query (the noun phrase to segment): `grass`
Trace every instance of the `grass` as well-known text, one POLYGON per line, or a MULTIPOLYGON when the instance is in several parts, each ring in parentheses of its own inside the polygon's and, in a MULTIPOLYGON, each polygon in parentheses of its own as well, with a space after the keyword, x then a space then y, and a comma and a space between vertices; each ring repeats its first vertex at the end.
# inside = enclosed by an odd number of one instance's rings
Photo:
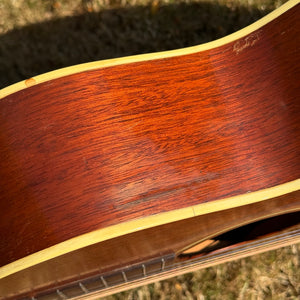
MULTIPOLYGON (((253 22, 283 3, 279 0, 239 0, 200 1, 186 0, 182 1, 172 0, 0 0, 0 87, 55 69, 84 62, 121 56, 179 48, 199 44, 224 36, 253 22)), ((256 299, 300 299, 300 244, 224 264, 121 293, 107 298, 108 300, 117 299, 256 299)))
POLYGON ((0 0, 0 88, 36 75, 60 68, 85 62, 145 53, 175 49, 199 44, 216 39, 229 34, 253 22, 277 7, 281 2, 258 2, 261 0, 243 0, 239 2, 230 0, 208 1, 176 0, 62 0, 0 0), (255 6, 252 1, 257 1, 255 6))
MULTIPOLYGON (((165 5, 172 5, 180 3, 206 2, 199 0, 194 1, 186 0, 181 1, 175 0, 72 0, 4 0, 0 0, 0 35, 14 29, 31 24, 35 24, 46 21, 69 16, 73 16, 83 14, 87 12, 98 12, 109 9, 124 8, 140 6, 149 6, 152 13, 159 13, 159 9, 165 5)), ((224 5, 233 9, 243 6, 250 10, 255 8, 263 12, 267 9, 272 10, 278 7, 285 1, 283 0, 228 0, 212 0, 209 2, 219 5, 224 5)), ((219 17, 223 18, 225 15, 219 17)), ((213 16, 213 10, 211 16, 213 16)))

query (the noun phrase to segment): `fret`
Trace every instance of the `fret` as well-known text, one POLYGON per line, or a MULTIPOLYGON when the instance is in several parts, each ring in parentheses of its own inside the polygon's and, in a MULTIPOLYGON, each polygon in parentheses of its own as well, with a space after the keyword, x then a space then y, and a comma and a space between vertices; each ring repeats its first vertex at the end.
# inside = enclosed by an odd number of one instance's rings
POLYGON ((161 271, 163 271, 165 267, 165 261, 162 257, 161 262, 162 262, 161 267, 161 271))
POLYGON ((146 267, 143 263, 142 265, 143 273, 144 276, 147 276, 146 271, 146 267))
POLYGON ((69 298, 62 292, 58 289, 57 288, 56 292, 59 297, 64 300, 69 298))
POLYGON ((108 287, 108 285, 106 281, 102 275, 101 277, 100 277, 103 284, 107 289, 108 287))
POLYGON ((85 294, 89 293, 89 290, 81 283, 79 283, 79 285, 81 289, 85 294))
POLYGON ((128 281, 126 275, 124 271, 122 271, 122 275, 125 283, 126 282, 128 281))

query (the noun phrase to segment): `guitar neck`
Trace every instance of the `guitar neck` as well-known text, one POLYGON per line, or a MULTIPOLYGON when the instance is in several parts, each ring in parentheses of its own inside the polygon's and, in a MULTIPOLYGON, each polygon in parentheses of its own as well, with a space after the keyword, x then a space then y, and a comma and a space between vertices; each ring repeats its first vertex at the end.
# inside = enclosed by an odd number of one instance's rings
MULTIPOLYGON (((174 256, 171 255, 162 257, 159 260, 147 262, 134 267, 140 270, 140 274, 130 278, 126 275, 128 268, 117 270, 115 273, 92 277, 83 282, 79 281, 73 283, 69 288, 73 290, 74 294, 77 293, 74 299, 97 299, 137 287, 184 274, 231 261, 273 250, 295 244, 300 242, 300 228, 299 227, 284 233, 276 234, 269 237, 247 243, 212 253, 203 255, 199 257, 181 262, 174 262, 174 256), (150 273, 147 272, 147 265, 151 266, 150 273), (106 280, 106 275, 111 281, 106 280)), ((62 298, 67 295, 57 289, 50 294, 54 299, 58 295, 62 298)))

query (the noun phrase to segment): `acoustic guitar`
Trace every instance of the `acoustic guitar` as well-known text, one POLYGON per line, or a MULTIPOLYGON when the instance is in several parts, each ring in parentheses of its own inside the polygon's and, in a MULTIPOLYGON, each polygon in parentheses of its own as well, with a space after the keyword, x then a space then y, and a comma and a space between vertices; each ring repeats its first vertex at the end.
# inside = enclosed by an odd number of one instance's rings
POLYGON ((25 80, 0 91, 0 266, 0 299, 93 299, 140 285, 256 253, 300 242, 300 139, 299 81, 300 75, 300 46, 299 0, 291 0, 264 18, 244 29, 224 38, 202 45, 178 50, 89 63, 59 70, 25 80))

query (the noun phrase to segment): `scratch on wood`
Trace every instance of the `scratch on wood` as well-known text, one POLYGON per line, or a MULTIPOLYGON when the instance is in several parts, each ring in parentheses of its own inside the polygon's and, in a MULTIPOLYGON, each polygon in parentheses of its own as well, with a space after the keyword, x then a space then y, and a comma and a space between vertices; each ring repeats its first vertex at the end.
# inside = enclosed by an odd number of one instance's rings
POLYGON ((247 48, 250 47, 254 46, 260 39, 261 33, 261 31, 258 31, 251 34, 246 37, 241 39, 234 43, 233 48, 233 53, 234 51, 237 55, 238 54, 247 48))

